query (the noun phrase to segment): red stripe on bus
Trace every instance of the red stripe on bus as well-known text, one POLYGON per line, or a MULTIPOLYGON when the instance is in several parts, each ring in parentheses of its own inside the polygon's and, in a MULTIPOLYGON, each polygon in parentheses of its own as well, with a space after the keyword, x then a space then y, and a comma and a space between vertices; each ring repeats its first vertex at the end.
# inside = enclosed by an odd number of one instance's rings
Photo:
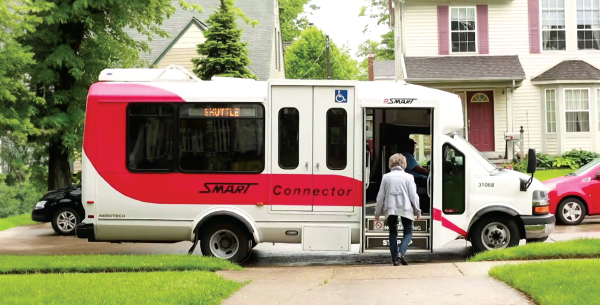
POLYGON ((442 211, 438 209, 433 209, 433 219, 436 221, 440 221, 442 222, 442 226, 455 232, 461 235, 466 237, 467 236, 467 232, 462 229, 442 216, 442 211))

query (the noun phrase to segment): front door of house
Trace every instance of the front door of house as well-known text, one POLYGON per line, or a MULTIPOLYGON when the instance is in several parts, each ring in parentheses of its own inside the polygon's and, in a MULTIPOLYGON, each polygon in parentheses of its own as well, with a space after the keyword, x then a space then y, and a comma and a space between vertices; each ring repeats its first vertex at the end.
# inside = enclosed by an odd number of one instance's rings
POLYGON ((467 93, 467 123, 468 139, 470 143, 480 151, 485 152, 495 151, 494 122, 494 112, 493 91, 471 91, 467 93))

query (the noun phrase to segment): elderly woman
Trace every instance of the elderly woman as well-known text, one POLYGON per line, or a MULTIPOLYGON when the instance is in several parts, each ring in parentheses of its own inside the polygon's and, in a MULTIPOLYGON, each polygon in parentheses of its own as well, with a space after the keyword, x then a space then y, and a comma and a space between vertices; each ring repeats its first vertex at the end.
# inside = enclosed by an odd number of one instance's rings
POLYGON ((375 220, 378 222, 380 217, 384 212, 387 219, 389 230, 389 239, 393 265, 397 267, 400 263, 408 265, 404 257, 411 239, 413 226, 414 217, 421 218, 421 211, 419 207, 419 200, 413 176, 404 171, 407 165, 406 158, 400 154, 394 154, 389 159, 389 167, 391 171, 383 176, 377 199, 375 215, 375 220), (400 246, 398 246, 397 239, 398 231, 397 226, 400 217, 403 228, 403 236, 400 246))

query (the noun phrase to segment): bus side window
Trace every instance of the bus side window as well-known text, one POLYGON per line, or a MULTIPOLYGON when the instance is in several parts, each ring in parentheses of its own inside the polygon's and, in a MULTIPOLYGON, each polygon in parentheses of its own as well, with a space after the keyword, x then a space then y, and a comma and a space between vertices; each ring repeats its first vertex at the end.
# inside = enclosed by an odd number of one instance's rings
POLYGON ((127 164, 129 169, 133 171, 169 171, 173 169, 173 153, 172 153, 174 117, 173 106, 169 104, 162 104, 158 103, 148 104, 131 103, 128 108, 127 155, 127 164))
POLYGON ((465 166, 465 155, 457 149, 449 144, 445 144, 443 147, 443 163, 442 168, 443 172, 442 195, 442 207, 444 214, 463 214, 465 210, 466 193, 465 166))
POLYGON ((342 170, 346 168, 347 164, 347 113, 345 109, 339 108, 333 108, 328 110, 327 114, 326 149, 326 157, 327 167, 332 170, 342 170))
POLYGON ((283 169, 287 169, 289 170, 298 168, 299 162, 299 120, 300 118, 298 109, 294 108, 282 108, 279 112, 278 124, 279 124, 278 134, 279 154, 279 166, 283 169))

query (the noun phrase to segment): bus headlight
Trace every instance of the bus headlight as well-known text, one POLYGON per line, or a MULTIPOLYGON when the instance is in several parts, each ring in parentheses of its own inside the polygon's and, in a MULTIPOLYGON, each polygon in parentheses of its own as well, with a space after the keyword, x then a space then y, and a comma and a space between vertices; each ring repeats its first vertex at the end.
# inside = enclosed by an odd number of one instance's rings
POLYGON ((548 214, 549 212, 549 203, 548 192, 544 190, 537 190, 533 192, 532 197, 532 204, 533 208, 532 209, 533 215, 539 215, 548 214))

